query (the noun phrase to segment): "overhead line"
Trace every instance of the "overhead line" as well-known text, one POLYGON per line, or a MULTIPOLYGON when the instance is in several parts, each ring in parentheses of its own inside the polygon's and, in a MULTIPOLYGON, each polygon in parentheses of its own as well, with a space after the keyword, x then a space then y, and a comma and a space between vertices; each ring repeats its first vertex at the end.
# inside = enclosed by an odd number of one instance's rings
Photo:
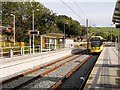
POLYGON ((89 19, 85 13, 76 2, 77 1, 73 0, 75 4, 79 9, 80 10, 82 11, 86 18, 87 20, 88 18, 90 22, 94 25, 92 21, 89 19))
POLYGON ((85 22, 85 20, 78 14, 68 5, 62 0, 61 0, 63 3, 64 4, 73 12, 85 22))
POLYGON ((82 11, 86 18, 88 18, 81 8, 79 6, 75 1, 76 0, 73 0, 76 6, 82 11))

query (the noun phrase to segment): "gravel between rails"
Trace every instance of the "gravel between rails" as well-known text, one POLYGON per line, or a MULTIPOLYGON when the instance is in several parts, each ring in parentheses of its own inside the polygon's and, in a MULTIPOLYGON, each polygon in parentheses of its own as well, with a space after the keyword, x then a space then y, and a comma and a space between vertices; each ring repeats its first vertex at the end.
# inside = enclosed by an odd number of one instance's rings
POLYGON ((32 90, 34 88, 44 89, 42 88, 47 89, 49 88, 53 85, 63 77, 76 66, 80 63, 82 62, 80 61, 83 61, 86 57, 87 59, 88 55, 82 55, 82 56, 73 61, 72 61, 68 63, 67 63, 61 67, 50 73, 35 81, 31 83, 24 87, 22 88, 26 89, 24 88, 28 88, 32 90))
POLYGON ((77 70, 71 77, 64 82, 63 82, 62 86, 61 84, 59 88, 58 86, 58 90, 81 90, 83 89, 80 89, 81 83, 82 85, 84 78, 85 80, 85 76, 86 76, 88 72, 90 67, 94 67, 93 66, 95 63, 98 56, 93 56, 87 61, 88 62, 84 64, 82 68, 77 70))
POLYGON ((61 61, 57 63, 42 69, 38 70, 38 71, 31 74, 29 74, 24 77, 18 79, 10 82, 11 83, 5 84, 1 87, 3 88, 13 88, 19 85, 19 84, 23 84, 22 83, 27 81, 38 75, 43 72, 50 69, 51 68, 52 68, 62 63, 68 61, 66 60, 71 59, 77 56, 78 55, 73 55, 75 56, 70 57, 67 59, 61 61))

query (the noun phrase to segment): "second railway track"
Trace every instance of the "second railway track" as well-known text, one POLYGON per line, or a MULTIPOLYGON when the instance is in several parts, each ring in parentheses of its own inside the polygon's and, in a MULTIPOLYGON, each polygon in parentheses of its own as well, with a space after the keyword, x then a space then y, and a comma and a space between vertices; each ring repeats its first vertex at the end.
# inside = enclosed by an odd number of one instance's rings
MULTIPOLYGON (((74 59, 80 57, 77 55, 78 56, 74 55, 70 55, 68 56, 53 62, 47 64, 36 68, 32 70, 28 71, 17 76, 11 78, 2 82, 2 86, 3 90, 5 88, 15 89, 14 88, 21 85, 23 85, 21 84, 27 81, 30 81, 33 77, 32 76, 37 76, 38 73, 37 74, 37 70, 40 74, 41 72, 41 74, 38 75, 38 77, 41 75, 42 76, 46 74, 47 73, 51 72, 55 69, 59 68, 60 67, 66 63, 71 61, 74 60, 74 59), (51 70, 47 70, 49 69, 51 68, 53 69, 51 70), (59 64, 62 63, 64 64, 59 64), (54 68, 51 67, 53 66, 54 68), (58 67, 57 65, 58 63, 58 67), (68 60, 69 59, 71 60, 68 60), (48 71, 45 71, 46 70, 48 71)), ((34 78, 35 79, 35 77, 34 78)))
POLYGON ((68 78, 68 76, 72 75, 72 73, 84 64, 91 56, 87 55, 78 54, 80 55, 78 55, 71 55, 64 58, 50 63, 40 67, 34 69, 26 72, 17 76, 12 78, 5 81, 3 81, 2 86, 3 84, 2 89, 8 88, 14 90, 25 88, 33 89, 34 88, 46 88, 50 89, 53 88, 51 89, 55 88, 54 89, 58 87, 60 85, 56 83, 61 81, 61 79, 68 78))
POLYGON ((91 55, 86 58, 80 63, 76 66, 69 72, 60 80, 51 87, 50 90, 56 89, 62 84, 63 84, 64 81, 68 79, 71 75, 85 64, 85 63, 93 56, 91 55))

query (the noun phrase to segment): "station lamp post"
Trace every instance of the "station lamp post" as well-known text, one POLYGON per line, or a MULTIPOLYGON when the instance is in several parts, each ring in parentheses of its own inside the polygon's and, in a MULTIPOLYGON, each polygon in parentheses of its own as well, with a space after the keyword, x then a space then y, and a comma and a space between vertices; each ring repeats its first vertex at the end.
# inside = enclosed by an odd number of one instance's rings
POLYGON ((65 46, 65 22, 64 24, 64 48, 65 46))
MULTIPOLYGON (((34 26, 34 16, 35 10, 32 10, 32 27, 33 31, 35 31, 34 26)), ((34 53, 34 47, 35 49, 34 44, 34 39, 35 35, 33 33, 33 44, 32 42, 33 46, 33 55, 34 53)), ((36 11, 39 11, 39 9, 36 9, 36 11)))
POLYGON ((64 25, 64 48, 65 46, 65 42, 66 44, 65 39, 66 37, 65 34, 66 36, 65 25, 69 23, 67 22, 65 22, 64 25))
POLYGON ((12 17, 13 15, 13 24, 14 36, 14 46, 15 44, 15 15, 14 14, 10 14, 12 17))
MULTIPOLYGON (((32 20, 33 18, 32 24, 33 32, 34 30, 34 10, 32 10, 32 20)), ((34 53, 34 33, 33 36, 33 44, 32 42, 33 46, 33 55, 34 53)))

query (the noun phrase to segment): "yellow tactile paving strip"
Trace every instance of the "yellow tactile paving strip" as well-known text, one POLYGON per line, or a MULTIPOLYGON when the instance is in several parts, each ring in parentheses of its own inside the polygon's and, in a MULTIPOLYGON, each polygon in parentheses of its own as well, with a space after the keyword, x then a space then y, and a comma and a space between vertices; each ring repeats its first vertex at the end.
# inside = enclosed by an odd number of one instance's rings
POLYGON ((118 90, 118 89, 120 90, 120 79, 118 71, 119 73, 120 71, 120 65, 118 63, 118 57, 115 50, 117 50, 113 47, 105 47, 98 59, 94 67, 88 80, 84 89, 87 90, 118 90))

